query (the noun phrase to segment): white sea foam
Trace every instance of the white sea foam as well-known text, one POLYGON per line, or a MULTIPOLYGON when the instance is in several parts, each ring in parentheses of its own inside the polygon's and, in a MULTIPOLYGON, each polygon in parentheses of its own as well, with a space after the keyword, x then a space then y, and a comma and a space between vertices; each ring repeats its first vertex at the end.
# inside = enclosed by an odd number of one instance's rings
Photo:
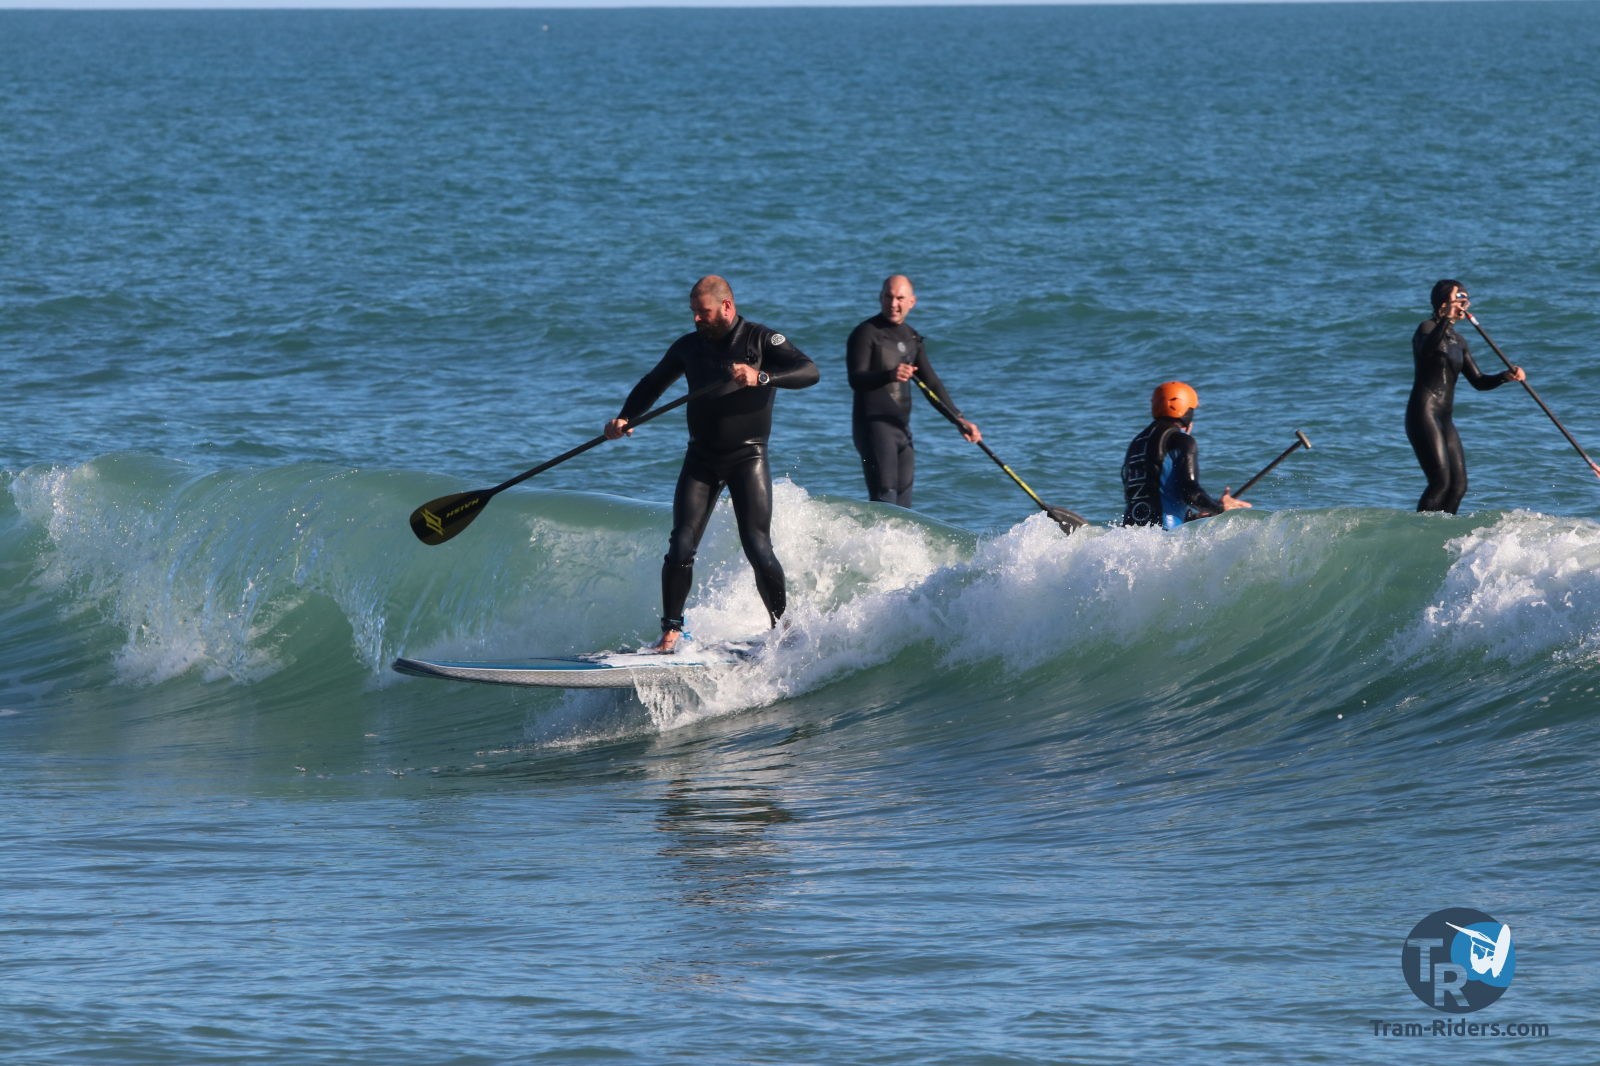
MULTIPOLYGON (((639 697, 662 729, 807 692, 838 677, 884 664, 916 645, 928 645, 947 666, 997 660, 1011 673, 1028 670, 1076 648, 1097 644, 1130 645, 1152 637, 1175 642, 1203 639, 1208 613, 1229 606, 1244 609, 1264 595, 1290 602, 1282 591, 1302 585, 1330 550, 1305 532, 1318 516, 1299 514, 1212 523, 1171 534, 1155 529, 1087 528, 1069 538, 1040 513, 991 538, 958 544, 885 514, 868 523, 789 484, 779 485, 778 549, 793 578, 786 638, 755 662, 640 690, 639 697)), ((725 558, 691 610, 692 627, 704 639, 744 637, 762 611, 742 557, 725 558)))
POLYGON ((1442 640, 1456 650, 1478 650, 1497 658, 1519 662, 1548 655, 1600 661, 1600 524, 1591 520, 1555 517, 1515 510, 1486 526, 1450 541, 1446 548, 1456 556, 1433 601, 1412 633, 1412 650, 1442 640))
POLYGON ((1071 650, 1098 645, 1127 646, 1153 638, 1179 645, 1203 638, 1220 611, 1284 603, 1283 590, 1300 587, 1329 554, 1326 539, 1306 537, 1307 526, 1321 517, 1300 513, 1207 522, 1171 533, 1155 528, 1090 527, 1065 540, 1050 520, 1038 515, 984 544, 972 561, 968 578, 950 598, 944 642, 950 660, 997 659, 1012 671, 1027 670, 1071 650))
POLYGON ((738 542, 730 506, 720 506, 701 548, 698 585, 685 616, 695 640, 708 641, 739 640, 762 635, 770 644, 753 662, 714 670, 694 679, 639 686, 638 695, 658 727, 669 728, 742 708, 765 705, 814 688, 839 675, 887 661, 910 644, 931 636, 930 618, 917 602, 931 579, 960 563, 966 548, 948 533, 937 532, 911 515, 876 506, 845 505, 817 499, 782 478, 774 484, 774 545, 788 575, 789 603, 783 634, 764 634, 766 616, 738 542))

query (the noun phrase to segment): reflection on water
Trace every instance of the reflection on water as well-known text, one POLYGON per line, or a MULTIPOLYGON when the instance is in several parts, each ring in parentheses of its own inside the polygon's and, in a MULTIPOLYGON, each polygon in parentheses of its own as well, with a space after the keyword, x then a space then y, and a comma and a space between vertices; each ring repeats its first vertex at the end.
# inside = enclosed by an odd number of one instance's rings
POLYGON ((649 977, 661 984, 721 985, 744 982, 749 959, 772 957, 763 943, 779 933, 765 916, 792 893, 791 842, 781 828, 798 822, 784 800, 791 764, 767 744, 743 752, 708 743, 674 751, 660 769, 670 772, 657 808, 655 827, 664 837, 658 853, 665 861, 665 888, 675 906, 675 952, 655 960, 649 977))
POLYGON ((677 862, 684 903, 741 909, 761 906, 767 889, 783 875, 783 843, 766 833, 771 827, 794 822, 794 816, 779 803, 780 791, 777 785, 745 782, 701 784, 686 776, 673 779, 662 800, 656 827, 670 836, 660 854, 677 862))

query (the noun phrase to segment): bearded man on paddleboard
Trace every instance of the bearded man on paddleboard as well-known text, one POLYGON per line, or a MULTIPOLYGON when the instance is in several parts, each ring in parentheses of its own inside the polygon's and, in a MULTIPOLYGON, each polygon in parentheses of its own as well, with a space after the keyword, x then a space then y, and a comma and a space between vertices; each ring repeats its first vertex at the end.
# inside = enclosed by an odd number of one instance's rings
POLYGON ((776 389, 803 389, 818 382, 818 367, 782 334, 739 316, 729 282, 714 274, 700 279, 691 289, 689 303, 696 329, 673 342, 659 363, 642 378, 628 396, 617 417, 605 424, 603 434, 613 441, 630 432, 629 421, 648 409, 681 376, 693 391, 721 380, 729 387, 691 400, 687 406, 689 441, 674 495, 673 527, 661 574, 663 611, 660 638, 652 650, 670 654, 682 638, 684 609, 692 584, 694 555, 723 487, 728 487, 743 548, 754 570, 757 588, 774 627, 786 608, 785 575, 771 544, 772 488, 767 452, 776 389))

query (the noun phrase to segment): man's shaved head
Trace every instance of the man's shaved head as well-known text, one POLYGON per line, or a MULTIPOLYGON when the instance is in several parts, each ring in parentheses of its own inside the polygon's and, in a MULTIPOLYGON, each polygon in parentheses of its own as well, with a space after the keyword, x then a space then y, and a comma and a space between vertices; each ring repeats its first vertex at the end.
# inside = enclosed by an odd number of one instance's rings
POLYGON ((733 301, 733 295, 730 284, 722 277, 715 275, 707 275, 698 280, 692 288, 690 294, 691 301, 704 295, 719 303, 723 301, 733 301))

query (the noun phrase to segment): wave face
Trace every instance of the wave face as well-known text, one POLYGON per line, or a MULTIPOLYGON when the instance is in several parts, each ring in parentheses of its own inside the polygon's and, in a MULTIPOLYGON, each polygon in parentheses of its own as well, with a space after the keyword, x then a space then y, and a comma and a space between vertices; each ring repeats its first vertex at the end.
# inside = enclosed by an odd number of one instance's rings
MULTIPOLYGON (((1592 702, 1600 635, 1600 522, 1517 511, 1454 519, 1363 508, 1232 515, 1170 533, 1099 526, 1067 538, 1041 514, 993 536, 977 536, 909 513, 819 496, 780 480, 774 537, 791 582, 790 633, 756 666, 635 693, 636 714, 619 726, 614 696, 587 722, 584 697, 519 692, 533 711, 558 703, 570 739, 652 731, 806 696, 851 703, 881 692, 918 693, 899 711, 956 745, 977 720, 970 710, 995 700, 1016 708, 1019 743, 1065 716, 1131 719, 1170 709, 1176 742, 1229 730, 1294 734, 1396 708, 1438 730, 1510 709, 1542 719, 1571 719, 1592 702)), ((651 639, 668 513, 663 505, 589 493, 515 491, 498 496, 468 531, 437 548, 418 545, 403 518, 421 500, 457 487, 417 475, 306 464, 210 472, 125 453, 74 466, 28 468, 11 478, 3 557, 9 578, 1 680, 13 709, 78 701, 115 715, 117 692, 173 693, 224 718, 244 706, 313 705, 324 722, 411 698, 491 705, 505 693, 397 679, 386 666, 398 654, 496 658, 632 646, 651 639)), ((688 624, 697 640, 760 636, 763 613, 724 502, 702 546, 688 624)))

